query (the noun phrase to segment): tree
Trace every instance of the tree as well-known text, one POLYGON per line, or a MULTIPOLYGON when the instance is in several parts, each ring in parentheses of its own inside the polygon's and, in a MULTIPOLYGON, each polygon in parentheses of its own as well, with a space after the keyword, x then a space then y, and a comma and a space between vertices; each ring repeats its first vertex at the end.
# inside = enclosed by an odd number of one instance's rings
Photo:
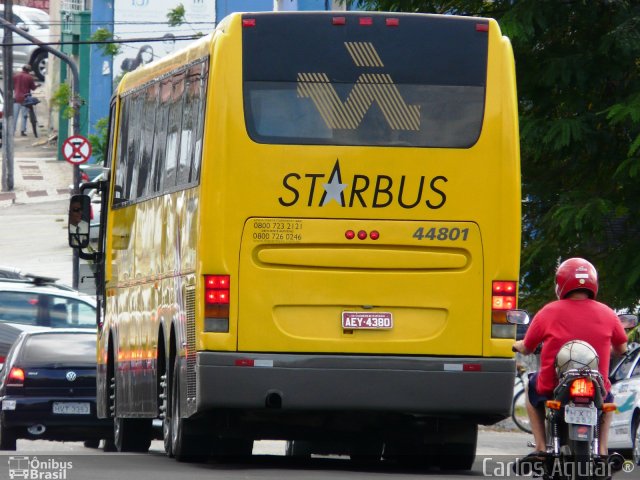
POLYGON ((498 21, 504 34, 511 38, 515 53, 520 116, 523 195, 523 247, 521 263, 521 306, 534 311, 553 297, 553 273, 559 260, 575 256, 585 257, 595 264, 600 274, 600 299, 614 307, 636 309, 640 296, 640 0, 593 1, 581 0, 411 1, 363 1, 359 4, 373 10, 449 13, 493 17, 498 21))

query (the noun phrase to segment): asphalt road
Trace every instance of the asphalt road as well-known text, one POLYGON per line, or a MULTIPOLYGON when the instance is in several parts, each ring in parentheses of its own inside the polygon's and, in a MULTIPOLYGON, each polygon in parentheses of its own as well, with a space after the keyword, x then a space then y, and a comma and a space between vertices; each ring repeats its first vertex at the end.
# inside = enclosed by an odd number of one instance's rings
POLYGON ((66 480, 172 480, 186 478, 190 480, 204 479, 215 480, 288 480, 311 479, 346 480, 373 479, 398 480, 427 476, 434 479, 453 479, 483 476, 502 476, 502 467, 528 451, 526 444, 528 436, 518 432, 508 432, 482 429, 479 434, 478 457, 472 472, 441 472, 437 470, 411 469, 401 468, 392 464, 374 463, 363 466, 351 463, 347 458, 331 457, 317 457, 304 461, 284 457, 284 443, 273 441, 256 442, 253 457, 240 461, 220 463, 213 461, 201 464, 180 463, 165 456, 161 442, 154 440, 149 454, 143 455, 110 453, 84 448, 81 443, 18 440, 18 451, 0 457, 0 479, 8 478, 11 469, 26 458, 30 469, 39 473, 29 473, 29 478, 46 478, 57 472, 64 472, 66 480))

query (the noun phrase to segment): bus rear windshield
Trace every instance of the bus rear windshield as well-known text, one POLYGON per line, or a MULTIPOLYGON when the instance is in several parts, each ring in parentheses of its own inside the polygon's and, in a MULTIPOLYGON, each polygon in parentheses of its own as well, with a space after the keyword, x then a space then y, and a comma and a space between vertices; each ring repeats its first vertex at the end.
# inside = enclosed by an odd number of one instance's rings
POLYGON ((247 132, 258 143, 398 146, 468 148, 476 142, 480 134, 484 109, 488 47, 487 20, 481 19, 421 15, 351 14, 342 15, 293 13, 245 15, 243 25, 243 65, 244 105, 247 132))

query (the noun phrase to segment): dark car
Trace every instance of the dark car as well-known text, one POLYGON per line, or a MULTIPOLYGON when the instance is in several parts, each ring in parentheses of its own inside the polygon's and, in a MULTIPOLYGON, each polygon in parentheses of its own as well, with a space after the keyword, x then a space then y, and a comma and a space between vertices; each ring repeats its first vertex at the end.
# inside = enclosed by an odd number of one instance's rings
POLYGON ((11 349, 0 375, 0 450, 15 450, 17 438, 68 441, 81 441, 95 445, 101 439, 111 439, 114 425, 110 419, 97 419, 96 411, 96 333, 78 329, 48 329, 46 330, 21 333, 11 349))

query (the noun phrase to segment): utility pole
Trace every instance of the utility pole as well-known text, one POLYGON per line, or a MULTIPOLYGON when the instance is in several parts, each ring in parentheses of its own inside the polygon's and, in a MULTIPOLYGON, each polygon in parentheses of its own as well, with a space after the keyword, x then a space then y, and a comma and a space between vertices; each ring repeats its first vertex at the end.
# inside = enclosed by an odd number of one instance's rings
MULTIPOLYGON (((0 17, 0 25, 4 27, 5 37, 5 45, 14 43, 6 41, 7 33, 11 39, 11 32, 16 33, 33 43, 38 45, 48 52, 56 56, 68 65, 72 76, 72 91, 71 108, 73 108, 74 114, 72 124, 72 129, 74 136, 79 134, 79 76, 78 67, 73 59, 60 51, 48 45, 12 24, 10 20, 11 16, 6 17, 7 11, 12 12, 12 5, 10 0, 5 5, 5 18, 0 17)), ((7 138, 4 145, 11 143, 13 147, 13 137, 14 133, 13 120, 13 95, 9 102, 5 101, 5 110, 9 104, 11 114, 4 123, 7 125, 7 138)), ((78 289, 79 263, 79 249, 74 249, 72 271, 73 279, 73 288, 78 289)), ((74 193, 79 193, 80 174, 79 165, 73 165, 73 177, 74 193)), ((13 150, 11 153, 11 189, 13 189, 13 150)), ((5 89, 5 98, 8 93, 13 93, 12 81, 10 90, 5 89)), ((11 47, 4 46, 3 61, 7 58, 6 49, 11 47)), ((3 163, 3 174, 5 165, 9 155, 5 155, 3 163)), ((4 75, 6 84, 6 63, 5 65, 4 75)), ((7 77, 12 78, 12 69, 7 77)), ((3 176, 3 189, 4 187, 4 174, 3 176)))
MULTIPOLYGON (((3 152, 2 173, 2 191, 7 192, 14 190, 14 133, 13 72, 13 67, 12 32, 8 29, 4 29, 3 42, 3 75, 4 109, 3 117, 4 127, 3 152)), ((6 21, 11 22, 12 14, 13 0, 5 0, 4 17, 6 21)))

